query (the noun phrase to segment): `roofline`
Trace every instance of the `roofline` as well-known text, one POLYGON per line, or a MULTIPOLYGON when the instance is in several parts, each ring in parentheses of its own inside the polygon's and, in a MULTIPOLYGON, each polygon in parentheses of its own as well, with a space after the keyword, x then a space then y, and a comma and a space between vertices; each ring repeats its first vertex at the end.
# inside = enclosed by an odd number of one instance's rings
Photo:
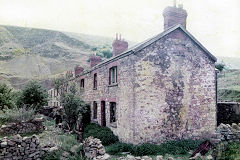
POLYGON ((84 75, 93 71, 101 67, 106 64, 110 63, 117 60, 137 52, 141 50, 150 45, 161 38, 177 29, 180 29, 192 39, 206 54, 212 61, 216 62, 217 60, 217 58, 210 53, 197 39, 184 28, 179 24, 175 26, 170 28, 159 34, 138 44, 124 52, 118 55, 104 61, 95 66, 89 70, 85 71, 81 74, 78 75, 74 78, 69 80, 74 80, 74 79, 84 75))

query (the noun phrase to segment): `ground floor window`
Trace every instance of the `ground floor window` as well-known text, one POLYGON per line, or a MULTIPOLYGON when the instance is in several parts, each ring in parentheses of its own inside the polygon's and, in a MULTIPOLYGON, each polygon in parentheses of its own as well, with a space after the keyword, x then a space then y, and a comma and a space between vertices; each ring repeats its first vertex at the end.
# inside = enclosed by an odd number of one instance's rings
POLYGON ((93 103, 93 119, 97 119, 97 102, 95 100, 93 103))
POLYGON ((116 102, 110 102, 110 123, 116 122, 116 102))

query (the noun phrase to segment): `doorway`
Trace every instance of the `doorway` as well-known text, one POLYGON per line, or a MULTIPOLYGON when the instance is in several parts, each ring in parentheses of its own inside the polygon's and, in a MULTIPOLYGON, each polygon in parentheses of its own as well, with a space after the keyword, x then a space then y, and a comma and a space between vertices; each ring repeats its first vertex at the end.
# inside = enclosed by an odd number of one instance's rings
POLYGON ((105 105, 105 101, 101 101, 101 125, 102 127, 106 126, 106 118, 105 107, 106 109, 105 105))

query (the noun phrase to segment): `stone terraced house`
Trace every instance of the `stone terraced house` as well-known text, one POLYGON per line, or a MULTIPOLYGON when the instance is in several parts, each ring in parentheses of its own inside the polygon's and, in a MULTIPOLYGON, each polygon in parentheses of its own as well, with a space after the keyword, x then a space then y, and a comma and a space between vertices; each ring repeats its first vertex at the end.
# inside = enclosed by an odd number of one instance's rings
POLYGON ((128 50, 128 43, 117 36, 113 44, 113 57, 102 62, 100 58, 94 55, 90 59, 91 69, 85 71, 80 67, 75 67, 75 77, 71 80, 78 84, 79 91, 84 101, 88 102, 91 106, 91 121, 98 123, 102 126, 107 126, 118 136, 121 141, 129 143, 138 144, 147 142, 152 143, 159 143, 171 140, 202 137, 215 131, 216 125, 216 79, 215 66, 216 58, 193 37, 186 29, 186 24, 187 12, 180 6, 167 7, 163 12, 164 20, 164 32, 133 47, 128 50))

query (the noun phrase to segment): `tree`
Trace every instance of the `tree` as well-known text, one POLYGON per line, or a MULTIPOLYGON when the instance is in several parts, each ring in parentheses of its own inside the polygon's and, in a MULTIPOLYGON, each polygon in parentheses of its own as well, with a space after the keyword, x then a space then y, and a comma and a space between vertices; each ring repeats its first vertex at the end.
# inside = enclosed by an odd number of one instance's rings
POLYGON ((222 70, 225 69, 225 64, 223 63, 216 63, 215 66, 215 68, 219 70, 220 72, 224 71, 222 70))
POLYGON ((90 113, 90 109, 89 105, 84 102, 80 97, 76 95, 76 89, 74 85, 70 85, 70 92, 68 93, 64 92, 61 96, 60 101, 61 99, 61 104, 63 107, 64 112, 64 116, 63 120, 68 124, 71 130, 73 130, 75 126, 77 120, 79 116, 83 118, 82 119, 83 123, 88 123, 88 121, 90 113))
POLYGON ((21 101, 24 104, 28 107, 32 107, 36 109, 37 110, 41 108, 42 107, 47 104, 48 96, 46 89, 43 88, 39 83, 35 81, 30 81, 25 87, 22 92, 21 101))
POLYGON ((5 107, 11 108, 15 107, 15 104, 13 98, 12 89, 8 86, 6 84, 0 83, 0 110, 1 110, 5 107))
POLYGON ((57 90, 57 94, 59 94, 59 90, 62 89, 63 85, 66 80, 67 79, 62 76, 57 77, 56 79, 52 80, 52 85, 55 87, 53 88, 57 90))

